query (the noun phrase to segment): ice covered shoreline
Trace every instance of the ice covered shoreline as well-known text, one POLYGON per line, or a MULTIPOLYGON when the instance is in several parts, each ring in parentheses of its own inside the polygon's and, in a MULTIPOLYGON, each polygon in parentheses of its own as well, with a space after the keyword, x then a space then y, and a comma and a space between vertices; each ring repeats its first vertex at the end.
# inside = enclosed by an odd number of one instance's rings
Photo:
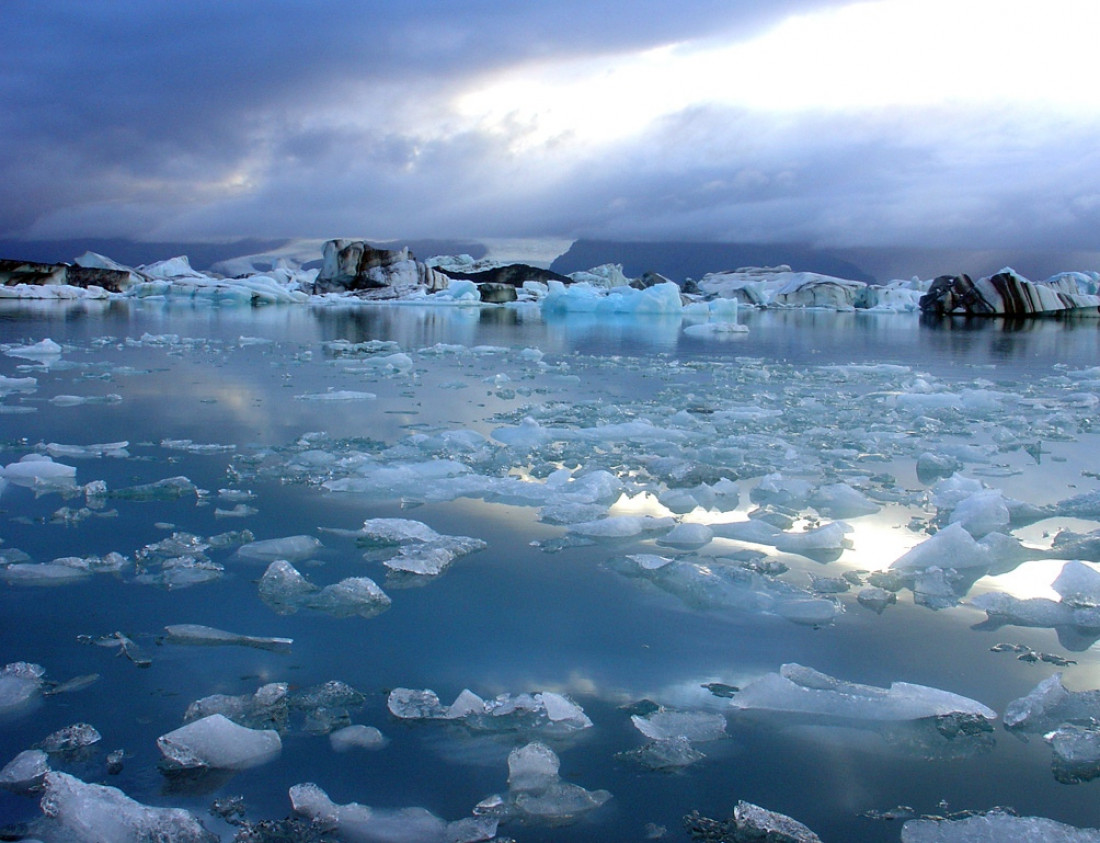
POLYGON ((1100 272, 1064 272, 1035 283, 1007 267, 993 276, 973 282, 965 275, 872 284, 811 272, 793 271, 789 266, 749 267, 707 273, 700 279, 671 280, 650 272, 638 278, 626 278, 620 264, 605 264, 559 278, 526 265, 472 259, 469 255, 437 256, 420 262, 407 251, 376 250, 361 241, 328 241, 322 268, 309 268, 283 257, 270 261, 239 259, 219 268, 242 271, 232 277, 194 269, 185 255, 133 268, 88 251, 69 264, 0 263, 0 298, 47 300, 183 300, 224 305, 305 304, 315 306, 378 304, 452 306, 536 306, 549 313, 637 314, 682 316, 719 324, 737 324, 737 307, 847 311, 989 315, 1100 315, 1100 272), (501 269, 510 270, 507 283, 487 280, 501 269))

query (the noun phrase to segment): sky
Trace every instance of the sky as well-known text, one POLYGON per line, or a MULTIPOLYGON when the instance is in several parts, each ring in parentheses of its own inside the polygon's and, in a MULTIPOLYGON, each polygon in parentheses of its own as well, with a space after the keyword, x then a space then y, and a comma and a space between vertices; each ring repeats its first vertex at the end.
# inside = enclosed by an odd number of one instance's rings
POLYGON ((800 242, 822 247, 1030 248, 1062 251, 1095 250, 1100 229, 1100 86, 1095 84, 1095 37, 1100 28, 1097 0, 690 0, 554 0, 355 0, 2 0, 0 15, 0 238, 121 237, 148 241, 259 238, 505 238, 569 242, 575 238, 741 242, 800 242))

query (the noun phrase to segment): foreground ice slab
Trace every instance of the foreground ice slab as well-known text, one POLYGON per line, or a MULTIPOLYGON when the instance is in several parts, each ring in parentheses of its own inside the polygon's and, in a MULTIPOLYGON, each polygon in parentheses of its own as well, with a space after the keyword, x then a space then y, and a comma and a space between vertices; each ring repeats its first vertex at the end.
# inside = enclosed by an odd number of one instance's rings
POLYGON ((1037 817, 1019 817, 1001 810, 995 810, 988 813, 959 819, 920 819, 907 821, 902 828, 901 837, 902 843, 976 843, 983 840, 992 843, 1086 843, 1100 843, 1100 829, 1078 828, 1049 819, 1037 817))
POLYGON ((216 843, 217 837, 205 829, 195 816, 183 809, 151 807, 135 801, 116 788, 87 783, 70 775, 59 772, 49 772, 45 777, 45 790, 40 803, 44 818, 32 824, 32 834, 49 843, 144 843, 151 841, 170 841, 174 843, 216 843))
POLYGON ((25 662, 14 662, 0 668, 0 718, 4 718, 30 708, 41 696, 45 669, 39 665, 25 662))
POLYGON ((271 760, 281 752, 281 739, 275 730, 256 730, 237 725, 221 714, 214 714, 190 723, 158 738, 157 745, 163 757, 162 766, 168 771, 217 769, 222 770, 241 770, 260 765, 271 760))
POLYGON ((378 809, 357 803, 337 804, 315 783, 302 783, 290 788, 289 795, 294 812, 311 820, 318 826, 335 832, 341 840, 351 843, 475 843, 495 838, 498 821, 493 816, 472 817, 452 822, 447 822, 424 808, 378 809))
POLYGON ((974 715, 991 721, 998 717, 993 710, 976 701, 950 692, 915 684, 895 682, 888 688, 846 682, 797 664, 782 665, 779 672, 766 675, 746 686, 731 699, 731 706, 736 709, 790 712, 860 720, 887 721, 913 720, 955 714, 974 715))

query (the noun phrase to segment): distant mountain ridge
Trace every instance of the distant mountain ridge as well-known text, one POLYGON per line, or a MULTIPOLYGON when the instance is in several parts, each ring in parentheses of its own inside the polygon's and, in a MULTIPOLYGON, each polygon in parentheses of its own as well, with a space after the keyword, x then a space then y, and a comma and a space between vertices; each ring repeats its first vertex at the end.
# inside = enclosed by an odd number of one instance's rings
POLYGON ((828 251, 797 244, 761 244, 676 241, 656 242, 630 242, 580 239, 550 265, 550 270, 565 275, 607 263, 621 264, 626 277, 637 277, 648 271, 656 272, 676 282, 682 282, 688 278, 698 279, 708 273, 754 266, 789 265, 795 271, 813 272, 847 279, 874 283, 877 279, 854 263, 828 251))

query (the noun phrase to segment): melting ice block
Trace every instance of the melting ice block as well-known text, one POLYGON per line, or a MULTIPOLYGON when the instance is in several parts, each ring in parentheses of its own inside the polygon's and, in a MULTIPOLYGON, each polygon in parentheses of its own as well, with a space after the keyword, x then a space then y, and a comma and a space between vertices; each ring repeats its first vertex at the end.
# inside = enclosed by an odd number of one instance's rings
POLYGON ((896 682, 885 688, 843 681, 800 665, 791 663, 783 665, 778 673, 767 674, 746 686, 731 699, 731 706, 736 709, 776 711, 875 721, 899 721, 958 714, 974 715, 991 720, 996 719, 997 713, 977 701, 946 691, 915 684, 896 682))
POLYGON ((345 752, 355 748, 359 748, 371 750, 383 748, 388 741, 377 728, 359 724, 355 724, 332 731, 329 735, 330 743, 334 751, 345 752))
POLYGON ((1056 673, 1042 681, 1028 694, 1009 703, 1004 713, 1004 726, 1009 729, 1031 732, 1044 732, 1064 724, 1091 725, 1100 715, 1100 690, 1069 691, 1063 684, 1060 673, 1056 673))
POLYGON ((412 720, 460 720, 470 728, 481 731, 510 730, 518 727, 544 730, 550 732, 568 732, 588 728, 593 725, 581 707, 562 694, 546 691, 533 694, 502 694, 487 701, 468 689, 462 691, 450 706, 444 706, 435 692, 428 689, 395 688, 390 694, 387 701, 388 710, 397 718, 412 720))
POLYGON ((190 723, 158 738, 157 745, 163 757, 163 765, 168 771, 203 769, 238 770, 250 768, 270 761, 281 752, 281 739, 275 730, 256 730, 237 725, 221 714, 214 714, 190 723))
POLYGON ((59 488, 75 485, 76 468, 55 461, 46 455, 36 454, 28 454, 18 461, 7 465, 0 471, 0 475, 6 480, 20 486, 59 488))
POLYGON ((67 843, 102 843, 107 840, 125 843, 160 840, 176 843, 217 843, 217 836, 206 830, 195 816, 183 809, 151 807, 135 801, 116 788, 90 784, 62 772, 49 772, 45 777, 45 790, 40 803, 44 818, 32 824, 32 834, 47 840, 63 840, 67 843))
POLYGON ((716 740, 726 737, 726 720, 723 714, 708 712, 677 711, 662 709, 643 716, 634 714, 631 718, 632 723, 645 737, 655 741, 663 741, 681 738, 695 742, 704 742, 716 740))
POLYGON ((46 774, 50 772, 49 759, 45 751, 38 749, 22 751, 10 762, 0 770, 0 787, 16 793, 25 794, 40 789, 44 783, 46 774))

